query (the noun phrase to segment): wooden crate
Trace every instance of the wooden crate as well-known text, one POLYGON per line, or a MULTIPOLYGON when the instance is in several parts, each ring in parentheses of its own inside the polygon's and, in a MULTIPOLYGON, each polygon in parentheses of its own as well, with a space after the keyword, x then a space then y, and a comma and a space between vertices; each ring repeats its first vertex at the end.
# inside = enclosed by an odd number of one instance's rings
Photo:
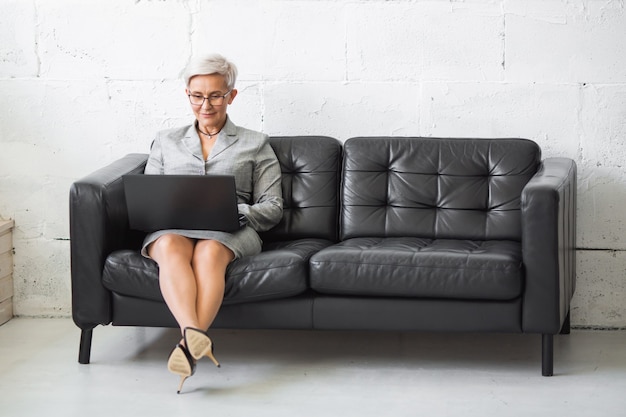
POLYGON ((12 276, 13 268, 13 252, 12 229, 14 224, 12 220, 6 221, 0 219, 0 325, 4 324, 13 317, 13 306, 12 302, 13 294, 13 280, 12 276))

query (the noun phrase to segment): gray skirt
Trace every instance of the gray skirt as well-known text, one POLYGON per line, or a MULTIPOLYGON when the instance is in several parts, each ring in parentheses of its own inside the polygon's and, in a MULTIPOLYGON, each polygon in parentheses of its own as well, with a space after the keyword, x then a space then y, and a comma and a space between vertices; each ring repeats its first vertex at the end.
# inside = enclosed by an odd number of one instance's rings
POLYGON ((148 234, 144 240, 141 253, 145 258, 150 258, 146 248, 161 236, 167 234, 175 234, 198 240, 214 240, 218 241, 230 249, 234 254, 236 259, 251 255, 257 254, 261 252, 262 242, 256 231, 248 226, 234 233, 202 230, 182 230, 174 229, 158 231, 148 234))

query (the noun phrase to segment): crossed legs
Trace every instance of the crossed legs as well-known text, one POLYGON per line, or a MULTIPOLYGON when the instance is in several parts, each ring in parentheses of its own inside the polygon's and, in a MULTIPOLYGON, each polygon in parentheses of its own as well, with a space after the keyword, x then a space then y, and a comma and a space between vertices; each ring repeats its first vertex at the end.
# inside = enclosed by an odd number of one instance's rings
POLYGON ((218 367, 219 364, 213 355, 213 344, 205 333, 214 320, 222 303, 225 285, 225 275, 227 266, 234 258, 234 253, 221 243, 213 240, 196 240, 174 234, 165 234, 152 243, 148 248, 148 254, 159 264, 159 282, 162 295, 180 328, 183 339, 170 354, 168 361, 168 369, 181 377, 177 393, 180 393, 185 380, 195 372, 196 361, 203 356, 209 356, 218 367))
POLYGON ((188 326, 206 331, 212 323, 219 310, 223 299, 226 269, 228 265, 234 258, 233 252, 221 243, 213 240, 196 240, 173 234, 166 234, 159 238, 148 247, 148 254, 159 264, 159 281, 162 294, 169 308, 180 327, 181 332, 188 326))

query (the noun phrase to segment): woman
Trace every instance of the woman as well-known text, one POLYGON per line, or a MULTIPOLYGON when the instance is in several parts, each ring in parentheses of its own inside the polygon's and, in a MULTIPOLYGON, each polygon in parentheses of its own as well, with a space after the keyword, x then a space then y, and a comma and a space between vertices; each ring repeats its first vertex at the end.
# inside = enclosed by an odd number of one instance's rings
POLYGON ((262 243, 257 232, 267 230, 279 222, 282 216, 281 171, 267 135, 239 127, 230 121, 227 110, 237 96, 235 85, 237 70, 233 64, 218 54, 192 60, 185 73, 186 93, 196 120, 192 125, 159 132, 154 140, 144 174, 226 174, 235 176, 240 218, 244 218, 246 226, 233 234, 203 230, 163 230, 149 234, 144 241, 142 254, 155 260, 159 267, 159 284, 164 299, 181 329, 182 338, 170 355, 167 369, 181 376, 178 394, 185 380, 195 372, 195 361, 207 355, 219 367, 213 355, 213 345, 206 333, 218 312, 224 295, 226 268, 233 260, 260 252, 262 243))

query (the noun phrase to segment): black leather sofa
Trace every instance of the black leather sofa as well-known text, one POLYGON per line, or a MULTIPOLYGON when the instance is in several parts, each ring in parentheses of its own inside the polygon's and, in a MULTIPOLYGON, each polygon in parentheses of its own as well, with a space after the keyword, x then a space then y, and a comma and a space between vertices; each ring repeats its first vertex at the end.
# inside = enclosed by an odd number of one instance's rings
MULTIPOLYGON (((271 137, 271 141, 283 171, 284 217, 278 226, 263 234, 264 250, 258 255, 238 260, 228 267, 224 302, 213 327, 248 329, 337 329, 393 331, 502 332, 542 334, 542 375, 553 374, 553 335, 569 332, 570 301, 575 289, 576 165, 570 158, 542 159, 538 144, 525 139, 472 139, 373 137, 348 139, 344 144, 330 137, 271 137)), ((71 265, 73 319, 81 331, 79 363, 89 363, 93 328, 99 325, 176 327, 176 323, 162 299, 158 285, 158 266, 138 253, 144 234, 129 229, 121 178, 123 174, 143 172, 147 154, 131 154, 73 183, 70 193, 71 265)))

